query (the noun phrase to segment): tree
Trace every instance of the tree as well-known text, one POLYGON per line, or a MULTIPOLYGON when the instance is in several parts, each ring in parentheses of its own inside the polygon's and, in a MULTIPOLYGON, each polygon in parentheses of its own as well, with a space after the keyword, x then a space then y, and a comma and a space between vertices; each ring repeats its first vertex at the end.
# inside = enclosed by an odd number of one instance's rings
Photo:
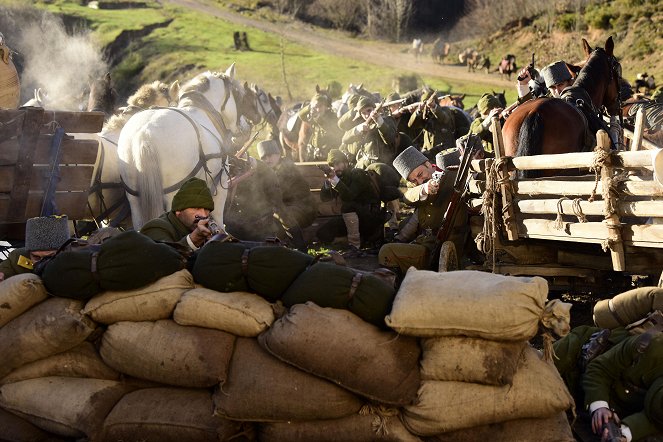
POLYGON ((413 4, 411 0, 364 0, 363 2, 366 13, 367 20, 366 25, 366 34, 372 38, 387 38, 396 42, 400 42, 404 35, 413 14, 413 4))

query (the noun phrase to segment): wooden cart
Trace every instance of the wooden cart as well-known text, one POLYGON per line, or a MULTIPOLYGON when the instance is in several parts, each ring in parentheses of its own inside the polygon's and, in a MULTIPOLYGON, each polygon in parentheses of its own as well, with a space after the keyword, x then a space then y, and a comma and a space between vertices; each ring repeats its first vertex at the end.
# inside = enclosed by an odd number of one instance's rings
POLYGON ((66 214, 71 221, 88 218, 87 202, 98 152, 98 142, 91 140, 76 140, 66 133, 95 133, 101 130, 104 118, 103 112, 79 112, 51 111, 35 107, 16 109, 0 109, 0 240, 17 243, 24 241, 25 219, 47 214, 49 210, 59 214, 66 214))
POLYGON ((494 121, 496 158, 472 162, 474 177, 469 182, 469 207, 481 213, 470 217, 470 229, 483 259, 482 263, 465 267, 512 275, 536 275, 548 278, 552 289, 600 293, 606 295, 630 288, 642 278, 646 284, 656 285, 663 266, 663 188, 653 180, 652 150, 611 151, 609 137, 605 131, 597 132, 597 145, 593 152, 511 158, 503 157, 500 124, 494 121), (518 179, 518 172, 527 170, 554 171, 555 176, 533 179, 518 179))

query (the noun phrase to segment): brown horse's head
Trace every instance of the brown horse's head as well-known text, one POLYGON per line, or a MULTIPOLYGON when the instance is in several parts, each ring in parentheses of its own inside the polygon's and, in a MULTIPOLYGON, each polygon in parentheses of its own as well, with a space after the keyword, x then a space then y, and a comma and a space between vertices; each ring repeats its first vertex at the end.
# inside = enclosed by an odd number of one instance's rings
POLYGON ((620 64, 614 55, 614 43, 612 37, 609 37, 606 42, 604 48, 598 48, 593 49, 584 38, 582 40, 583 48, 586 58, 585 64, 581 70, 574 85, 583 87, 588 93, 592 99, 593 103, 597 108, 605 107, 610 115, 617 115, 620 111, 621 104, 619 97, 620 85, 622 69, 620 64))
POLYGON ((100 111, 105 113, 107 118, 113 115, 118 97, 117 93, 113 87, 110 73, 106 73, 102 78, 94 80, 90 84, 90 92, 87 107, 88 111, 100 111))

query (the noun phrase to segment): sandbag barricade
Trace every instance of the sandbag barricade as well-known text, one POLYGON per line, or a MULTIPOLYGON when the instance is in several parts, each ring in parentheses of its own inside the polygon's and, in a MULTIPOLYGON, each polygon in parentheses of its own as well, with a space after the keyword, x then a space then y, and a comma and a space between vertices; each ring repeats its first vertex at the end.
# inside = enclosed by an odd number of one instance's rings
POLYGON ((253 431, 249 424, 230 421, 214 415, 210 390, 202 389, 164 388, 150 388, 139 390, 126 394, 115 406, 105 420, 100 441, 110 442, 125 441, 175 442, 190 441, 200 442, 235 441, 249 441, 253 431), (249 437, 240 437, 244 434, 249 437))
POLYGON ((287 314, 276 321, 271 328, 259 336, 258 341, 262 347, 278 358, 303 370, 331 381, 366 398, 382 403, 400 406, 411 403, 416 397, 420 382, 419 365, 420 348, 418 342, 410 337, 400 336, 391 331, 385 331, 364 321, 353 313, 341 309, 322 308, 310 302, 293 306, 287 314))
POLYGON ((594 306, 593 313, 594 322, 599 328, 612 328, 623 327, 642 319, 655 310, 663 310, 663 288, 657 287, 640 287, 617 295, 610 299, 604 299, 600 301, 594 306))
POLYGON ((174 321, 181 325, 191 325, 221 330, 237 336, 248 337, 255 337, 272 325, 275 319, 274 309, 272 305, 263 298, 255 294, 246 292, 231 292, 225 293, 203 288, 196 288, 186 292, 178 303, 173 314, 174 321))
POLYGON ((184 268, 186 264, 185 258, 174 248, 166 244, 156 242, 146 236, 134 231, 126 231, 108 239, 99 246, 90 246, 61 252, 47 261, 40 270, 43 281, 48 291, 51 295, 86 300, 106 290, 120 291, 137 289, 143 287, 184 268))
POLYGON ((64 442, 65 440, 48 434, 48 433, 26 420, 1 408, 0 409, 0 421, 1 437, 3 442, 56 442, 60 441, 64 442))
POLYGON ((310 255, 283 247, 269 246, 258 246, 252 247, 248 244, 237 242, 225 242, 211 241, 198 252, 192 271, 195 281, 207 288, 221 292, 251 292, 256 293, 271 302, 279 300, 285 291, 314 260, 310 255))
POLYGON ((153 283, 135 290, 113 291, 106 291, 91 299, 86 303, 83 313, 89 315, 94 321, 104 324, 111 324, 122 321, 155 321, 161 319, 169 319, 172 315, 176 305, 184 292, 194 287, 193 277, 188 270, 184 269, 162 278, 153 283))
POLYGON ((390 310, 396 294, 394 287, 389 285, 382 279, 370 274, 363 273, 351 268, 324 262, 313 265, 303 273, 297 279, 288 289, 281 300, 286 307, 311 301, 320 306, 341 309, 347 309, 369 323, 385 328, 385 316, 390 310))
POLYGON ((0 282, 0 328, 13 319, 48 297, 45 287, 40 277, 31 273, 27 273, 17 275, 0 282))

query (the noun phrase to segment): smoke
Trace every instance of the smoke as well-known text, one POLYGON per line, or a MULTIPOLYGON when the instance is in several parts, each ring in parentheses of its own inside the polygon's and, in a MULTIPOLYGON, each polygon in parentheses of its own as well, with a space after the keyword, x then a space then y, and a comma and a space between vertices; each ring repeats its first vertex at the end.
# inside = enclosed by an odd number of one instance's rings
POLYGON ((49 13, 32 8, 20 8, 0 7, 1 14, 0 27, 8 46, 17 53, 15 57, 21 85, 21 104, 33 98, 35 89, 42 88, 44 107, 49 109, 77 111, 86 109, 90 81, 100 77, 109 70, 102 58, 102 51, 90 37, 90 33, 83 29, 68 32, 62 19, 49 13))

